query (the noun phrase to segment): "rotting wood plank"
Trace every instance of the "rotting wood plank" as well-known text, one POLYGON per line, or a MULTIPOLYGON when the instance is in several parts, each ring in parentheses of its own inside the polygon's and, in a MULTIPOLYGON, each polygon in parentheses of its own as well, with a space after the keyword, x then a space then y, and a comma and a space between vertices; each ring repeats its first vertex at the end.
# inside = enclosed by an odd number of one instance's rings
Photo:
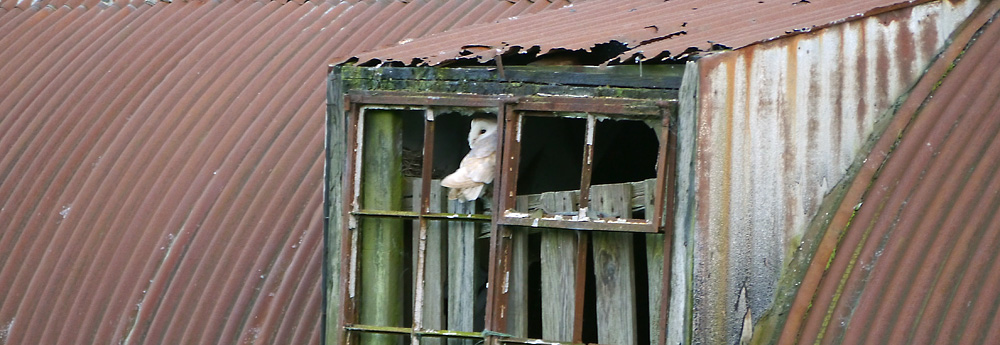
MULTIPOLYGON (((507 328, 506 333, 522 338, 527 337, 528 319, 528 288, 527 284, 529 259, 528 251, 529 229, 521 227, 512 227, 512 253, 507 306, 507 328)), ((518 197, 516 209, 527 208, 527 198, 518 197)))
POLYGON ((378 68, 348 67, 348 78, 439 81, 457 81, 461 82, 476 81, 508 83, 557 84, 563 85, 666 89, 679 89, 683 67, 676 65, 647 65, 641 78, 638 66, 610 66, 601 68, 581 66, 536 67, 509 66, 505 67, 505 78, 502 82, 497 80, 496 72, 489 68, 451 68, 447 69, 423 67, 384 67, 378 68))
MULTIPOLYGON (((633 212, 641 211, 646 209, 646 198, 645 194, 647 190, 644 186, 647 183, 655 183, 655 179, 649 179, 642 181, 625 183, 630 185, 631 196, 629 200, 632 213, 633 212)), ((519 212, 528 212, 532 210, 536 210, 542 208, 541 198, 541 194, 533 194, 529 195, 522 195, 518 196, 519 201, 515 210, 519 212), (520 201, 522 198, 526 201, 520 201)), ((578 195, 579 191, 566 191, 575 193, 578 195)), ((594 185, 595 187, 604 185, 594 185)), ((651 193, 653 189, 648 189, 651 193)), ((653 209, 650 205, 649 209, 653 209)))
POLYGON ((465 81, 429 81, 395 80, 347 79, 342 80, 352 89, 359 90, 368 90, 374 92, 391 91, 389 92, 401 91, 410 92, 414 94, 427 93, 502 95, 529 96, 543 94, 553 94, 597 98, 625 98, 646 100, 651 99, 676 99, 677 91, 670 89, 618 88, 599 88, 564 85, 465 81))
MULTIPOLYGON (((594 232, 592 237, 596 294, 598 341, 605 344, 637 344, 637 330, 633 246, 633 235, 628 233, 594 232)), ((591 193, 591 208, 597 213, 607 217, 625 217, 630 209, 631 186, 627 184, 593 186, 591 193)))
MULTIPOLYGON (((424 272, 424 289, 422 313, 422 325, 424 329, 437 330, 445 329, 446 322, 445 318, 444 301, 446 273, 444 222, 436 220, 428 220, 427 224, 424 272)), ((436 213, 443 212, 447 206, 447 199, 440 184, 440 180, 431 180, 429 195, 429 212, 436 213)), ((410 184, 413 191, 412 209, 420 210, 422 180, 418 179, 411 179, 410 184)), ((445 343, 443 338, 425 338, 421 340, 421 344, 437 345, 445 343)), ((414 244, 419 240, 414 232, 414 244)), ((416 265, 416 253, 414 253, 414 265, 416 265)), ((416 227, 420 221, 414 221, 416 227)), ((414 268, 414 272, 418 271, 414 268)))
MULTIPOLYGON (((663 279, 669 279, 669 277, 664 277, 664 247, 664 234, 645 234, 646 248, 647 269, 649 302, 648 301, 649 317, 649 324, 650 342, 655 344, 659 342, 661 332, 666 331, 659 328, 662 323, 661 311, 663 279)), ((653 220, 653 213, 655 180, 646 180, 642 185, 644 192, 642 193, 646 211, 644 216, 648 220, 653 220)))
MULTIPOLYGON (((630 187, 631 194, 630 199, 631 212, 643 211, 647 209, 646 191, 653 192, 644 186, 648 183, 655 183, 655 179, 647 179, 647 180, 635 182, 626 182, 630 187)), ((531 194, 529 195, 521 195, 517 196, 517 203, 515 210, 519 212, 528 212, 542 208, 541 197, 542 194, 531 194)), ((412 211, 410 198, 413 198, 413 193, 408 187, 404 192, 404 197, 405 207, 402 211, 412 211)), ((578 199, 579 191, 577 190, 563 192, 574 193, 574 197, 578 199)), ((411 184, 415 182, 408 182, 414 180, 420 181, 419 179, 410 177, 407 183, 411 184)), ((489 209, 487 200, 483 200, 487 209, 489 209)), ((419 182, 416 182, 413 188, 419 187, 419 182)), ((652 204, 648 204, 650 205, 648 209, 652 209, 652 204)), ((602 185, 593 185, 596 186, 604 186, 602 185)), ((652 194, 648 197, 652 198, 652 194)))
MULTIPOLYGON (((572 341, 574 329, 575 297, 574 290, 576 273, 580 268, 576 261, 578 244, 578 238, 575 232, 562 229, 542 229, 541 234, 541 241, 540 252, 541 259, 542 311, 542 331, 544 340, 572 341)), ((568 212, 576 210, 576 193, 571 192, 552 192, 542 193, 540 197, 541 208, 548 212, 568 212)))
MULTIPOLYGON (((458 331, 474 331, 474 317, 476 296, 475 275, 475 241, 479 230, 474 222, 448 222, 448 290, 448 304, 447 329, 458 331)), ((476 213, 476 202, 460 202, 452 199, 448 204, 448 212, 460 214, 467 214, 476 213)), ((474 341, 463 339, 448 339, 448 345, 473 345, 474 341)))
MULTIPOLYGON (((360 320, 362 324, 386 326, 400 326, 403 319, 403 304, 401 300, 404 283, 402 278, 404 229, 402 219, 380 218, 370 218, 361 222, 360 278, 360 320)), ((400 117, 390 111, 374 111, 366 114, 362 167, 365 177, 362 183, 362 206, 373 209, 398 210, 402 207, 402 187, 401 162, 402 121, 400 117)), ((360 342, 366 344, 394 344, 396 337, 387 335, 363 333, 360 337, 360 342)))

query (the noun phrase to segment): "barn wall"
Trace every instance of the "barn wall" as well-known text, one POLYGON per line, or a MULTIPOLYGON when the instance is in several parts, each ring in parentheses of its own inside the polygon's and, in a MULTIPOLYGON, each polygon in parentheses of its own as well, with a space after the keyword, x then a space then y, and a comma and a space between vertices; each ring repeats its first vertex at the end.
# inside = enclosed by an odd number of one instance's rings
POLYGON ((692 332, 695 343, 733 343, 738 340, 747 307, 756 322, 786 302, 788 291, 778 289, 779 280, 802 275, 797 263, 790 265, 805 243, 806 251, 814 233, 806 231, 817 216, 824 201, 838 185, 849 179, 859 157, 865 154, 866 143, 881 133, 878 129, 897 102, 920 77, 928 64, 946 43, 947 38, 978 5, 977 1, 932 2, 843 23, 819 30, 719 54, 701 59, 694 160, 694 220, 689 230, 694 231, 692 332), (739 298, 744 287, 746 298, 739 298))

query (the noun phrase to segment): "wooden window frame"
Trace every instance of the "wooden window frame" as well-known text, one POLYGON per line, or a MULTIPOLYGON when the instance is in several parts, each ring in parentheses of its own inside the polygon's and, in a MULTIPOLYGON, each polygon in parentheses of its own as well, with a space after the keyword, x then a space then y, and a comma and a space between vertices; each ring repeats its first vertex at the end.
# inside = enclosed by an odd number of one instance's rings
MULTIPOLYGON (((673 210, 673 198, 664 197, 672 194, 676 179, 674 170, 675 140, 670 120, 676 112, 676 101, 611 98, 586 98, 562 96, 522 96, 455 94, 352 90, 345 94, 343 104, 346 120, 347 143, 345 171, 343 177, 341 225, 341 263, 348 263, 341 275, 341 344, 358 343, 353 334, 364 332, 409 335, 414 343, 422 336, 485 339, 487 344, 525 344, 538 340, 515 338, 505 335, 507 295, 506 289, 494 289, 508 283, 512 251, 512 227, 532 227, 579 230, 651 233, 664 233, 664 249, 671 249, 673 210), (488 284, 484 332, 465 332, 423 329, 421 308, 423 284, 419 283, 414 286, 416 296, 413 302, 413 327, 392 327, 357 324, 358 240, 359 219, 364 217, 392 217, 416 220, 419 228, 415 281, 424 282, 424 274, 427 222, 431 220, 452 220, 490 222, 488 284), (494 182, 493 209, 491 215, 477 214, 429 213, 435 110, 439 108, 462 108, 495 109, 498 119, 498 161, 494 182), (519 132, 524 117, 547 113, 557 117, 561 113, 585 114, 587 122, 587 139, 585 144, 580 189, 580 215, 567 218, 556 215, 533 217, 514 210, 520 147, 519 132), (630 120, 660 119, 661 128, 657 153, 654 207, 652 220, 616 220, 586 217, 591 181, 594 130, 597 117, 630 120), (424 131, 424 152, 421 175, 420 209, 413 211, 376 210, 360 208, 361 171, 364 113, 367 109, 406 110, 421 110, 425 112, 424 131)), ((577 275, 576 291, 577 307, 574 340, 579 343, 582 325, 583 273, 577 275)), ((664 279, 661 310, 664 316, 669 302, 669 279, 664 279)), ((580 245, 577 262, 586 262, 587 245, 580 245)), ((664 266, 668 271, 670 255, 664 255, 664 266)))

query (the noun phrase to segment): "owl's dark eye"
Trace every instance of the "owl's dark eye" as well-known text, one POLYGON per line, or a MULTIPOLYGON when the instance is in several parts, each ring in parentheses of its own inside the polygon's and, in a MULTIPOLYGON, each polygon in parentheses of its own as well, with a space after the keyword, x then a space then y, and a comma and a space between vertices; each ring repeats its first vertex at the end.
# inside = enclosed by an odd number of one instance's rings
POLYGON ((480 132, 480 134, 485 134, 487 132, 486 129, 481 129, 480 132))

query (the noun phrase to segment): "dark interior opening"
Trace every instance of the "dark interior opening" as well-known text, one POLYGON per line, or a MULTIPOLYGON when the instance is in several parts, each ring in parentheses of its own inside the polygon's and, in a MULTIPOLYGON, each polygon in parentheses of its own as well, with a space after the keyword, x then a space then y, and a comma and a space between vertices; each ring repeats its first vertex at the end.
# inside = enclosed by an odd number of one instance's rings
POLYGON ((586 120, 578 118, 546 117, 537 116, 524 116, 522 128, 520 160, 518 170, 517 195, 539 194, 543 192, 577 190, 580 186, 580 182, 586 126, 586 120))
POLYGON ((656 177, 656 164, 659 142, 655 131, 642 121, 605 119, 597 122, 594 137, 594 163, 591 185, 608 184, 640 181, 656 177))
MULTIPOLYGON (((553 191, 579 190, 580 186, 583 153, 586 135, 586 120, 577 118, 526 116, 522 127, 520 164, 518 171, 517 195, 525 195, 553 191)), ((656 177, 656 164, 659 142, 655 131, 643 121, 603 119, 597 122, 594 137, 594 155, 591 185, 635 182, 656 177)))

